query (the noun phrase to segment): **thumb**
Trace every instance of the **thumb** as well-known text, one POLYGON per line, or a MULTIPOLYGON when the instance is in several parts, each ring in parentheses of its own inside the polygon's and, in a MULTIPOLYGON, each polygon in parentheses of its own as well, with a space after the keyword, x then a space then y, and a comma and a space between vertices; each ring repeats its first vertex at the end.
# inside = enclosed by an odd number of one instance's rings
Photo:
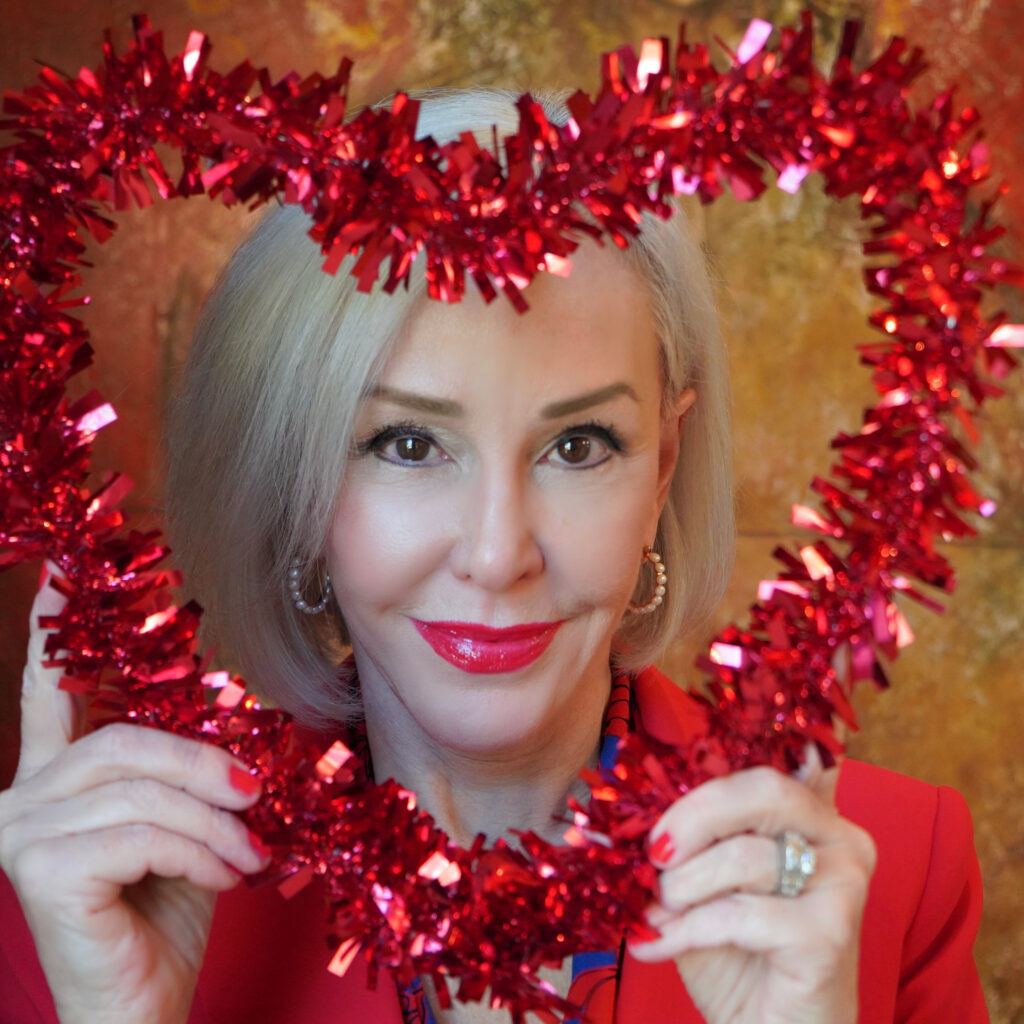
POLYGON ((54 564, 47 562, 44 567, 41 583, 30 612, 30 630, 26 664, 23 674, 21 701, 21 752, 15 780, 20 781, 35 774, 70 744, 77 734, 78 717, 76 703, 72 695, 58 688, 62 674, 60 669, 43 667, 43 663, 47 656, 44 649, 47 633, 40 625, 40 617, 59 615, 66 604, 66 599, 51 583, 52 577, 62 575, 54 564))

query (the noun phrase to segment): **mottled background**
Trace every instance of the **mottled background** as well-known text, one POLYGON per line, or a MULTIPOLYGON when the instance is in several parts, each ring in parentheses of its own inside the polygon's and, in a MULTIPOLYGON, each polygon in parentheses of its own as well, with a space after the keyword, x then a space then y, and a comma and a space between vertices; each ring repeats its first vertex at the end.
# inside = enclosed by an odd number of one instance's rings
MULTIPOLYGON (((988 901, 977 953, 994 1022, 1024 1024, 1024 736, 1024 504, 1024 384, 1014 379, 1015 392, 984 414, 981 483, 1001 508, 975 539, 950 551, 960 573, 960 587, 944 617, 907 609, 919 639, 892 668, 893 692, 859 695, 863 730, 849 741, 852 754, 965 792, 974 814, 988 901)), ((872 392, 865 372, 855 372, 851 344, 867 339, 855 207, 828 201, 812 186, 798 196, 770 194, 753 205, 719 202, 705 212, 707 235, 716 263, 734 371, 740 538, 738 567, 720 618, 741 617, 759 578, 774 573, 769 551, 793 534, 787 519, 790 503, 809 499, 806 482, 829 464, 824 442, 840 427, 854 428, 872 392)), ((737 41, 751 16, 791 22, 803 4, 780 0, 289 0, 151 0, 147 10, 175 50, 195 27, 213 37, 213 65, 223 71, 245 56, 275 72, 333 70, 340 53, 355 58, 354 100, 367 102, 399 87, 491 83, 522 89, 546 85, 596 85, 597 53, 648 35, 674 35, 679 18, 689 19, 691 38, 737 41)), ((86 316, 101 358, 79 387, 98 386, 118 407, 122 423, 101 435, 95 462, 124 469, 137 483, 131 510, 138 520, 157 520, 160 488, 159 423, 201 299, 231 245, 246 230, 246 215, 195 199, 125 216, 118 236, 94 254, 89 286, 96 299, 86 316)), ((928 97, 947 83, 983 111, 996 168, 1015 188, 1000 209, 1008 234, 1003 252, 1020 260, 1024 230, 1024 140, 1021 131, 1024 29, 1018 0, 818 0, 812 7, 825 60, 844 17, 865 21, 864 48, 874 51, 894 32, 926 48, 932 67, 917 95, 928 97)), ((39 59, 71 73, 97 62, 102 29, 112 25, 124 41, 137 0, 4 0, 0 47, 0 85, 14 89, 31 81, 39 59)), ((34 566, 0 577, 0 786, 13 773, 17 744, 17 700, 34 566)), ((689 675, 690 650, 679 647, 665 666, 680 679, 689 675)), ((1024 320, 1020 296, 1000 296, 1016 321, 1024 320)))

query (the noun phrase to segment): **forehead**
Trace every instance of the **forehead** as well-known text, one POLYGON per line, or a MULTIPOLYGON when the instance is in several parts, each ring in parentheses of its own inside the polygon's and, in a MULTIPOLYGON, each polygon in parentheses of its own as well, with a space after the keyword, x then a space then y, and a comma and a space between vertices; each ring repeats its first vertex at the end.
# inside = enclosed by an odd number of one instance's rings
POLYGON ((508 384, 533 381, 539 386, 555 377, 570 377, 575 383, 601 383, 612 373, 626 374, 634 379, 652 374, 660 380, 659 343, 647 285, 620 251, 585 241, 573 255, 571 272, 566 278, 543 272, 524 291, 530 309, 519 314, 502 295, 488 305, 472 287, 460 303, 450 304, 424 299, 408 317, 381 379, 407 385, 461 372, 482 381, 497 375, 508 384))

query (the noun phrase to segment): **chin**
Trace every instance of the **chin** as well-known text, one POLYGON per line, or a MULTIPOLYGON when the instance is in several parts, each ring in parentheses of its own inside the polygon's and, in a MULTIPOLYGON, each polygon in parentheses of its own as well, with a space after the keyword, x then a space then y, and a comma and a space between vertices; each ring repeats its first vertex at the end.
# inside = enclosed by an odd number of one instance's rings
POLYGON ((579 623, 569 619, 542 653, 526 665, 510 671, 468 671, 442 656, 418 635, 398 659, 379 662, 368 653, 373 649, 357 645, 357 662, 367 662, 368 673, 360 672, 365 697, 388 722, 404 717, 413 734, 418 732, 440 747, 471 757, 510 757, 543 749, 563 734, 568 722, 579 724, 581 716, 600 718, 607 695, 610 638, 580 635, 579 623), (372 686, 377 692, 376 699, 366 689, 372 686))
POLYGON ((557 729, 561 716, 565 713, 555 680, 523 680, 522 673, 474 674, 458 672, 459 678, 455 686, 445 686, 436 691, 436 698, 418 709, 409 709, 438 741, 445 737, 444 746, 481 752, 516 748, 530 737, 546 730, 557 729))

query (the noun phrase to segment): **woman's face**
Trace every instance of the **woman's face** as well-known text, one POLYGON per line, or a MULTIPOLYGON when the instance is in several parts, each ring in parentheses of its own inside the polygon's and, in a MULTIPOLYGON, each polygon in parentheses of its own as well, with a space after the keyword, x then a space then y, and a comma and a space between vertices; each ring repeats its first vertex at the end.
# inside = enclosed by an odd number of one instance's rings
POLYGON ((528 290, 529 312, 519 315, 502 298, 488 306, 474 293, 455 306, 426 301, 413 316, 357 420, 356 442, 329 535, 327 559, 336 595, 354 647, 365 702, 395 725, 467 754, 511 752, 543 741, 570 710, 605 701, 611 642, 637 581, 644 545, 652 542, 677 454, 679 431, 693 392, 684 392, 664 417, 659 349, 646 292, 620 255, 586 244, 577 254, 569 278, 541 275, 528 290))

